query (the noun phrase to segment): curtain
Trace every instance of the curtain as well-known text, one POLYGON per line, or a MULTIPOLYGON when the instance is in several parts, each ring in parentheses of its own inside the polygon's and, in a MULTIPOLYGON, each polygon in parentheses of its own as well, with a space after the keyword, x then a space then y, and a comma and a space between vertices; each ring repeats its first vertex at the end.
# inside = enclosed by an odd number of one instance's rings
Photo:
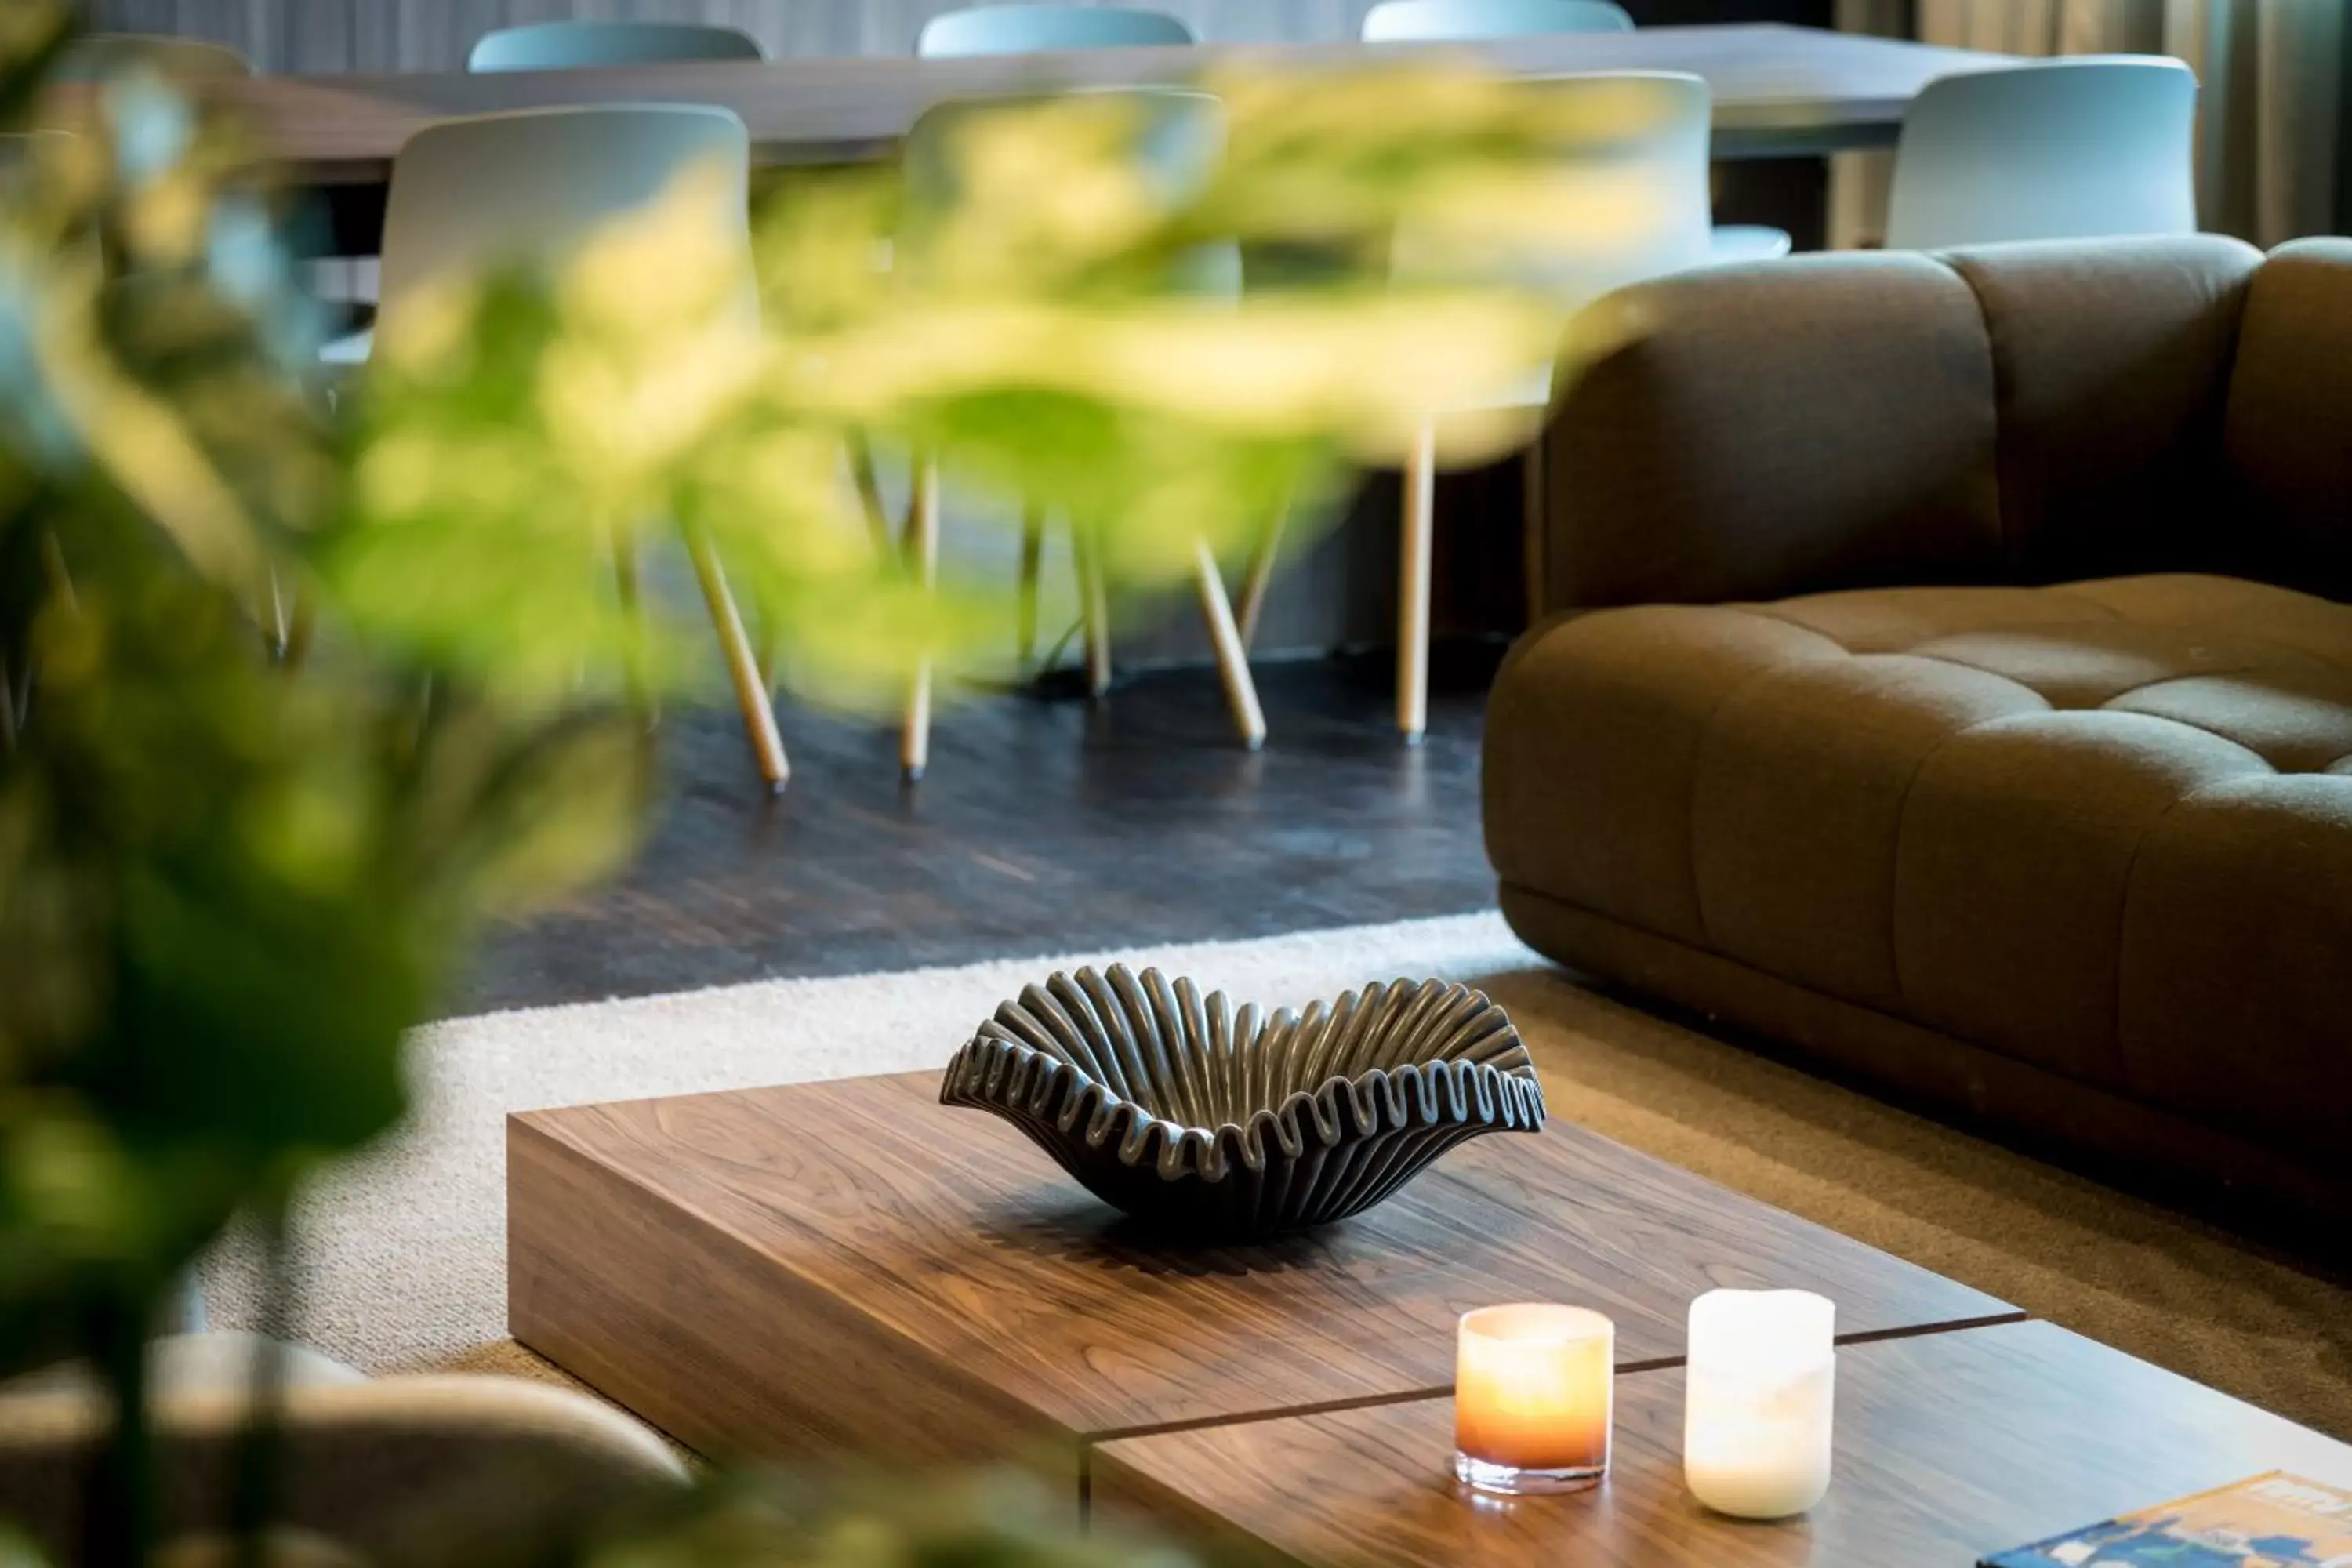
MULTIPOLYGON (((1839 0, 1839 24, 1852 30, 1893 33, 1910 24, 1923 41, 2025 55, 2133 52, 2174 54, 2196 70, 2201 85, 2197 176, 2202 225, 2265 245, 2334 228, 2345 25, 2342 0, 1839 0)), ((1883 227, 1885 158, 1840 158, 1832 181, 1832 234, 1852 244, 1883 227)))

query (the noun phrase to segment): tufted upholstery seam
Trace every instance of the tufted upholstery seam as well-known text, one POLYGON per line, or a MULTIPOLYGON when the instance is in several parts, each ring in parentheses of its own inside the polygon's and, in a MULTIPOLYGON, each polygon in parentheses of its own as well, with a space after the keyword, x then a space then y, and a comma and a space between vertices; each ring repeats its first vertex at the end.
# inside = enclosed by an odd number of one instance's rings
MULTIPOLYGON (((1851 657, 1864 657, 1861 652, 1850 647, 1838 637, 1783 611, 1780 605, 1767 604, 1734 604, 1717 607, 1769 620, 1811 633, 1836 644, 1851 657)), ((2111 620, 2125 624, 2139 624, 2126 621, 2120 612, 2086 599, 2082 602, 2105 611, 2111 620)), ((1870 650, 1874 653, 1908 654, 1908 648, 1870 650)), ((2053 622, 2048 624, 2053 631, 2063 629, 2069 623, 2053 622)), ((2003 587, 2000 584, 1978 584, 1973 586, 2003 587)), ((1872 592, 1867 590, 1847 592, 1872 592)))
MULTIPOLYGON (((2121 711, 2141 719, 2150 719, 2204 733, 2254 752, 2273 777, 2325 776, 2336 767, 2352 759, 2352 751, 2343 753, 2310 768, 2283 769, 2245 742, 2210 727, 2168 714, 2148 712, 2142 710, 2116 710, 2111 707, 2114 698, 2097 709, 2080 711, 2121 711)), ((2118 698, 2190 679, 2230 676, 2237 671, 2217 671, 2194 677, 2178 676, 2145 684, 2116 694, 2118 698)))
MULTIPOLYGON (((1753 671, 1726 690, 1707 710, 1695 742, 1683 806, 1686 864, 1692 906, 1702 939, 1711 946, 1718 945, 1709 925, 1699 877, 1697 792, 1700 776, 1699 761, 1722 713, 1746 688, 1799 661, 1793 658, 1777 661, 1753 671)), ((1837 645, 1849 659, 1854 655, 1837 645)))
MULTIPOLYGON (((1924 660, 2000 681, 2051 712, 2110 713, 2210 738, 2242 751, 2249 760, 2234 778, 2324 775, 2345 758, 2310 769, 2284 770, 2242 739, 2209 725, 2164 713, 2116 709, 2114 705, 2126 697, 2185 679, 2259 672, 2261 664, 2163 676, 2125 688, 2094 706, 2063 708, 2031 684, 2004 672, 1913 647, 1858 651, 1840 637, 1763 605, 1726 605, 1719 609, 1807 632, 1832 646, 1818 658, 1895 658, 1924 660)), ((1690 760, 1684 805, 1685 860, 1692 909, 1701 942, 1718 952, 1725 948, 1714 923, 1701 873, 1699 791, 1706 755, 1727 710, 1753 685, 1817 658, 1809 655, 1775 658, 1750 670, 1723 689, 1699 719, 1690 760)), ((1917 758, 1903 780, 1886 869, 1888 898, 1881 927, 1895 994, 1903 1009, 1916 1016, 1919 1005, 1906 971, 1898 918, 1901 860, 1908 835, 1908 812, 1919 781, 1946 748, 1986 728, 2016 720, 2010 714, 1968 721, 1939 738, 1917 758)), ((2126 921, 2134 894, 2133 879, 2149 838, 2176 809, 2212 785, 2200 785, 2166 805, 2136 838, 2126 863, 2118 921, 2126 921)), ((2063 595, 2107 612, 2104 622, 2195 637, 2201 628, 2144 621, 2093 598, 2063 595)), ((2118 1053, 2123 1049, 2122 928, 2119 924, 2110 1009, 2111 1038, 2118 1053)), ((2301 658, 2307 650, 2263 637, 2239 638, 2262 647, 2301 658)))
MULTIPOLYGON (((2352 668, 2327 653, 2255 633, 2231 629, 2222 634, 2233 640, 2256 645, 2298 658, 2308 659, 2336 672, 2352 672, 2352 668)), ((2194 629, 2183 624, 2138 620, 2122 616, 2121 612, 2111 612, 2126 624, 2145 628, 2188 632, 2194 629)), ((2042 591, 2065 596, 2084 604, 2098 605, 2099 601, 2076 594, 2067 594, 2064 589, 2053 587, 2042 591)))
MULTIPOLYGON (((1849 658, 1886 656, 1917 658, 2000 679, 2049 704, 2053 711, 2097 712, 2123 711, 2203 733, 2253 752, 2243 741, 2211 727, 2169 715, 2116 709, 2113 704, 2125 698, 2186 679, 2221 677, 2258 671, 2261 666, 2246 665, 2228 669, 2200 670, 2193 675, 2169 674, 2119 689, 2093 706, 2063 709, 2027 683, 2000 671, 1941 654, 1917 651, 1916 646, 1860 653, 1839 637, 1779 611, 1779 606, 1767 605, 1726 605, 1719 608, 1811 632, 1834 644, 1849 658)), ((2177 630, 2194 636, 2195 628, 2136 619, 2100 601, 2055 588, 2037 589, 2104 610, 2114 623, 2158 631, 2177 630)), ((2299 658, 2310 658, 2332 669, 2342 668, 2334 660, 2299 646, 2266 637, 2232 631, 2219 634, 2299 658)), ((2273 776, 2324 774, 2352 758, 2352 752, 2347 752, 2309 769, 2284 770, 2265 757, 2261 759, 2273 776)), ((1694 905, 1700 909, 1701 930, 1706 930, 1703 905, 1697 903, 1696 881, 1696 830, 1694 826, 1694 905)), ((1708 711, 1710 724, 1722 704, 1708 711)), ((1761 675, 1781 667, 1775 665, 1756 673, 1761 675)), ((1723 701, 1738 694, 1736 688, 1723 701)))
POLYGON ((1885 915, 1885 941, 1897 998, 1906 1015, 1917 1017, 1918 1011, 1906 987, 1896 924, 1900 862, 1906 837, 1908 808, 1917 783, 1931 761, 1963 736, 2005 720, 1998 718, 1976 721, 1952 731, 1923 753, 1904 784, 1902 795, 1896 805, 1887 878, 1888 899, 1885 915))
MULTIPOLYGON (((1718 606, 1789 625, 1839 643, 1850 654, 1857 653, 1833 635, 1822 631, 1787 613, 1780 604, 1737 604, 1718 606)), ((2114 607, 2081 595, 2068 595, 2077 602, 2105 613, 2113 623, 2136 626, 2148 624, 2133 621, 2114 607)), ((2015 584, 1954 584, 1953 592, 1977 588, 2019 591, 2015 584)), ((2074 623, 2053 621, 2046 624, 2053 632, 2064 630, 2074 623)), ((2031 588, 2024 592, 2055 595, 2057 590, 2047 588, 2031 588)), ((1883 591, 1864 589, 1843 591, 1848 594, 1883 591)), ((1908 649, 1886 649, 1882 652, 1905 652, 1908 649)), ((2004 630, 2022 630, 2028 627, 2013 626, 2004 630)), ((1800 597, 1819 598, 1830 595, 1803 595, 1800 597)))
MULTIPOLYGON (((2111 1026, 2119 1073, 2127 1089, 2131 1082, 2127 1050, 2122 1029, 2126 962, 2133 904, 2137 889, 2137 870, 2145 850, 2159 827, 2182 806, 2217 786, 2208 783, 2185 791, 2149 821, 2135 843, 2124 871, 2121 900, 2117 914, 2117 936, 2111 1002, 2111 1026)), ((2272 768, 2272 776, 2278 776, 2278 770, 2272 768)))
POLYGON ((2005 479, 2009 392, 2002 359, 1995 342, 1991 311, 1984 294, 1968 270, 1958 265, 1949 253, 1937 252, 1929 257, 1966 288, 1976 309, 1992 389, 1992 437, 1991 479, 2001 567, 2005 574, 2015 577, 2022 551, 2012 534, 2010 498, 2005 479))

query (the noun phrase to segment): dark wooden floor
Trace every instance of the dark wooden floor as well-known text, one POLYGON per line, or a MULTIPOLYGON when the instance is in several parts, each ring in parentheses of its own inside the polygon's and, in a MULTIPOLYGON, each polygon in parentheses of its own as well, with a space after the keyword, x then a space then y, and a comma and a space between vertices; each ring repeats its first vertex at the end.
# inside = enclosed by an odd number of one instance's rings
POLYGON ((1490 652, 1462 649, 1440 666, 1427 743, 1407 750, 1391 729, 1390 668, 1384 660, 1328 660, 1259 668, 1272 740, 1255 755, 1236 747, 1212 674, 1177 669, 1124 682, 1103 705, 1017 694, 982 697, 948 712, 937 729, 929 778, 902 790, 891 727, 786 709, 782 717, 795 774, 788 795, 770 802, 758 790, 732 710, 671 713, 664 724, 667 797, 647 852, 624 881, 496 939, 458 1012, 650 994, 772 977, 857 973, 1149 942, 1241 937, 1464 911, 1489 906, 1494 890, 1477 828, 1477 752, 1490 652))

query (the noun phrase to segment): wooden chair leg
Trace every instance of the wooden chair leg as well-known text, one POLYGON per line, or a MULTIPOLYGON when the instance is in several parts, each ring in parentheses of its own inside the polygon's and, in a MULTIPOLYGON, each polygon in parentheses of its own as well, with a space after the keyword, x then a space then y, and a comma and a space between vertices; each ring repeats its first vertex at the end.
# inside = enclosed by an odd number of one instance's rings
POLYGON ((1419 743, 1426 730, 1432 561, 1435 492, 1435 430, 1433 423, 1418 432, 1404 471, 1401 535, 1397 709, 1397 725, 1407 743, 1419 743))
POLYGON ((1255 751, 1264 744, 1267 730, 1247 660, 1247 651, 1236 626, 1221 572, 1213 553, 1205 540, 1196 541, 1196 576, 1202 609, 1232 715, 1246 748, 1255 751))
POLYGON ((1045 525, 1043 510, 1033 505, 1024 510, 1021 544, 1017 635, 1018 647, 1018 667, 1025 675, 1034 661, 1038 632, 1040 580, 1045 525))
MULTIPOLYGON (((905 556, 915 581, 928 591, 936 585, 940 540, 940 479, 936 461, 925 460, 918 469, 904 544, 905 556)), ((919 781, 927 771, 929 749, 934 670, 928 656, 919 662, 911 680, 903 719, 901 743, 902 779, 908 783, 919 781)))
POLYGON ((1084 528, 1073 528, 1072 544, 1080 595, 1081 623, 1088 696, 1098 699, 1108 691, 1113 679, 1106 588, 1094 542, 1084 528))
POLYGON ((863 434, 853 432, 845 438, 854 484, 878 554, 887 557, 893 552, 889 514, 881 492, 871 445, 863 434))
POLYGON ((1265 601, 1277 562, 1278 552, 1289 514, 1286 506, 1275 514, 1250 556, 1235 613, 1239 636, 1245 649, 1254 644, 1265 601))
POLYGON ((701 529, 689 526, 683 530, 688 551, 719 637, 755 760, 771 791, 781 792, 789 782, 790 771, 770 699, 766 679, 760 668, 714 547, 701 529))

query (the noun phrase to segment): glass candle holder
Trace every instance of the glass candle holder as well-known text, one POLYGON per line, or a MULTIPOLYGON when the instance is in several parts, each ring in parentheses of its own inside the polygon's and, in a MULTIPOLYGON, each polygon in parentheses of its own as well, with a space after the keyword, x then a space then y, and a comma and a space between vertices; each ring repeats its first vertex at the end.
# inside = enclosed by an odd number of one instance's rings
POLYGON ((1685 1446, 1685 1482, 1698 1501, 1721 1513, 1747 1519, 1780 1519, 1804 1512, 1821 1502, 1831 1481, 1835 1360, 1833 1302, 1811 1292, 1716 1290, 1698 1297, 1690 1307, 1685 1446))
POLYGON ((1611 1320, 1597 1312, 1566 1306, 1519 1304, 1473 1310, 1459 1321, 1456 1395, 1456 1478, 1477 1490, 1507 1496, 1576 1490, 1597 1484, 1608 1470, 1613 1407, 1614 1331, 1611 1320))

